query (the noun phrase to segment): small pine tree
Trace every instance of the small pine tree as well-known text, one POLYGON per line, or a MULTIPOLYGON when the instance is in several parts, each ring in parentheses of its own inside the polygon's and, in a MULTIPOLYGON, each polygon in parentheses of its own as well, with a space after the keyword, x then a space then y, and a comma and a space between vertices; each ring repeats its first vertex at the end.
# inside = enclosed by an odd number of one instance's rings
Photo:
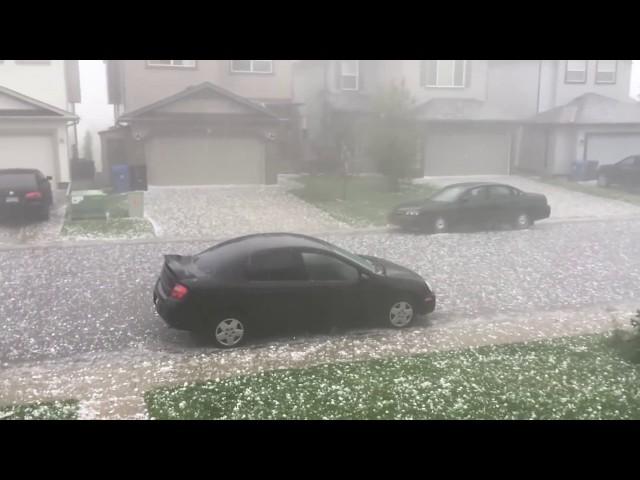
POLYGON ((91 134, 88 130, 84 135, 83 148, 84 159, 89 161, 93 161, 93 153, 92 138, 91 134))

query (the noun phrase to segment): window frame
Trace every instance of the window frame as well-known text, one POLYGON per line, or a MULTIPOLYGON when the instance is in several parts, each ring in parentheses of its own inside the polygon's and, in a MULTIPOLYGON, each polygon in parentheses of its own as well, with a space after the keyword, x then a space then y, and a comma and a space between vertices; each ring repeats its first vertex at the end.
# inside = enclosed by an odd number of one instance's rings
POLYGON ((617 84, 618 62, 617 60, 613 60, 614 64, 613 63, 614 67, 613 72, 605 72, 608 73, 613 73, 613 80, 611 81, 606 81, 598 80, 598 74, 600 73, 599 68, 601 60, 596 60, 596 65, 595 78, 594 80, 596 84, 617 84))
POLYGON ((315 284, 354 284, 358 282, 363 271, 347 259, 345 259, 333 253, 322 250, 318 250, 307 248, 299 249, 299 252, 308 282, 315 284), (355 270, 356 274, 355 278, 352 280, 337 279, 327 280, 316 280, 312 279, 310 273, 307 268, 304 258, 304 254, 313 254, 328 257, 347 266, 355 270))
POLYGON ((257 60, 247 60, 251 63, 249 64, 250 68, 249 70, 238 70, 234 69, 233 63, 237 60, 229 60, 229 70, 231 74, 250 75, 274 75, 274 60, 259 60, 262 61, 268 61, 270 65, 270 71, 266 72, 267 71, 258 71, 254 70, 254 63, 257 60))
POLYGON ((455 82, 455 67, 457 60, 435 60, 435 67, 436 79, 435 84, 430 84, 429 81, 428 75, 425 76, 425 83, 423 86, 426 88, 443 88, 462 89, 467 88, 467 80, 468 60, 462 60, 462 85, 455 85, 455 83, 450 85, 439 85, 439 73, 440 68, 439 66, 440 62, 453 62, 453 82, 455 82))
POLYGON ((245 277, 247 282, 255 284, 265 284, 269 283, 273 284, 294 283, 306 283, 309 281, 304 262, 300 253, 297 249, 286 247, 276 247, 255 251, 248 255, 245 262, 245 277), (252 274, 257 270, 253 266, 253 260, 255 256, 272 255, 277 252, 287 252, 296 258, 297 268, 299 268, 302 275, 302 277, 297 279, 274 279, 270 278, 266 279, 260 279, 252 278, 252 274))
POLYGON ((487 192, 489 200, 493 199, 508 198, 516 196, 517 194, 513 187, 506 185, 489 185, 487 188, 487 192), (500 195, 496 196, 492 194, 494 189, 504 189, 510 192, 508 195, 500 195))
POLYGON ((576 72, 579 70, 569 70, 569 64, 570 60, 565 60, 565 73, 564 84, 586 84, 588 79, 588 64, 589 64, 588 60, 582 60, 584 63, 584 76, 583 80, 577 81, 579 80, 569 80, 568 77, 569 72, 576 72))
MULTIPOLYGON (((157 64, 151 63, 151 60, 146 60, 145 63, 147 68, 156 69, 154 68, 163 69, 174 69, 185 70, 183 69, 192 70, 197 69, 198 65, 198 61, 193 59, 193 65, 187 65, 165 64, 157 64)), ((171 62, 175 62, 175 60, 168 60, 171 62)))
POLYGON ((341 91, 359 91, 360 87, 360 60, 338 60, 339 64, 340 72, 340 84, 339 86, 341 91), (355 74, 345 74, 344 71, 342 62, 346 62, 351 61, 355 62, 355 74), (355 88, 346 88, 344 85, 344 77, 355 78, 355 88))
POLYGON ((464 200, 465 198, 470 199, 474 197, 478 198, 480 200, 486 201, 490 199, 488 187, 489 186, 483 185, 482 186, 470 187, 459 199, 464 200), (470 192, 475 191, 484 191, 484 195, 474 195, 470 192))

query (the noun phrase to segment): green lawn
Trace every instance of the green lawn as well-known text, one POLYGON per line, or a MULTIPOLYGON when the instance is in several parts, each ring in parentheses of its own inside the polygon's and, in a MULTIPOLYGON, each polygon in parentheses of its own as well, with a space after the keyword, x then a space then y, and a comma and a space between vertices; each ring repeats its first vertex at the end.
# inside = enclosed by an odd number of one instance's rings
POLYGON ((485 347, 419 356, 349 363, 333 363, 305 369, 280 370, 147 392, 145 398, 151 417, 159 419, 640 419, 640 367, 623 359, 606 336, 581 336, 524 344, 485 347))
POLYGON ((537 179, 540 181, 572 190, 596 196, 618 200, 638 205, 640 205, 640 193, 633 192, 615 187, 606 188, 595 185, 573 182, 563 178, 553 178, 549 177, 537 179))
POLYGON ((77 419, 78 413, 78 402, 74 400, 68 400, 64 401, 43 402, 21 405, 16 405, 0 407, 0 419, 11 420, 72 420, 77 419))
POLYGON ((67 238, 86 239, 119 238, 143 238, 154 237, 154 230, 152 225, 146 218, 113 218, 109 220, 95 219, 88 219, 74 220, 66 219, 62 231, 62 236, 67 238))
POLYGON ((350 177, 347 182, 346 197, 344 195, 344 181, 342 177, 326 175, 308 175, 297 179, 304 187, 291 192, 300 198, 326 211, 335 218, 355 226, 382 226, 387 224, 387 216, 393 207, 402 202, 426 198, 436 190, 428 186, 403 184, 398 192, 390 192, 384 178, 375 176, 359 177, 350 177))

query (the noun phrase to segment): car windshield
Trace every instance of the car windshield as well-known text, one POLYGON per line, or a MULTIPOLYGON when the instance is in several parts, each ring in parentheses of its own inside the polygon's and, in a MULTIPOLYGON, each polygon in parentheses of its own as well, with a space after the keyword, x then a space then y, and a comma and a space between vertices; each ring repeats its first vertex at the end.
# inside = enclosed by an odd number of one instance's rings
POLYGON ((462 193, 466 191, 468 187, 464 186, 454 186, 445 188, 437 192, 428 199, 436 202, 453 202, 457 200, 462 193))
POLYGON ((347 258, 362 267, 372 272, 376 273, 379 271, 374 264, 374 263, 358 255, 352 253, 348 251, 334 245, 328 244, 329 247, 335 252, 347 258))
POLYGON ((36 189, 37 187, 36 176, 32 173, 4 173, 0 175, 0 188, 23 188, 36 189))

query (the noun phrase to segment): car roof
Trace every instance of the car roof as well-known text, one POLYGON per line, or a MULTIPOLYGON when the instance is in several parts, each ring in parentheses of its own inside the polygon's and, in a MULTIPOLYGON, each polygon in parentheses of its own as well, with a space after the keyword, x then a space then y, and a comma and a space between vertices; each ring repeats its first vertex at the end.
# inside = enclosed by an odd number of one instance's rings
POLYGON ((241 251, 247 254, 256 251, 278 248, 331 248, 330 244, 322 240, 305 235, 292 233, 280 232, 275 232, 271 233, 264 233, 252 234, 231 239, 216 245, 204 251, 209 252, 225 247, 233 248, 238 253, 241 251))
POLYGON ((468 188, 484 186, 503 186, 511 188, 517 188, 507 184, 495 182, 465 182, 461 183, 451 184, 442 188, 459 187, 466 187, 468 188))

